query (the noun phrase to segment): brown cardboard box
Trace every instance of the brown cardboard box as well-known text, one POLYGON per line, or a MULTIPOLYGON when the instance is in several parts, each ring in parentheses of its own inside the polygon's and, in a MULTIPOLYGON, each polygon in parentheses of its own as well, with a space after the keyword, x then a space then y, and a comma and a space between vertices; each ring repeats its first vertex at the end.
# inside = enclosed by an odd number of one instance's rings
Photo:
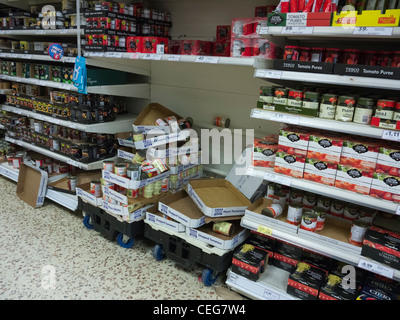
POLYGON ((47 172, 43 171, 31 166, 25 164, 21 164, 19 172, 16 195, 23 201, 35 208, 40 207, 43 205, 45 198, 47 187, 48 176, 47 172))

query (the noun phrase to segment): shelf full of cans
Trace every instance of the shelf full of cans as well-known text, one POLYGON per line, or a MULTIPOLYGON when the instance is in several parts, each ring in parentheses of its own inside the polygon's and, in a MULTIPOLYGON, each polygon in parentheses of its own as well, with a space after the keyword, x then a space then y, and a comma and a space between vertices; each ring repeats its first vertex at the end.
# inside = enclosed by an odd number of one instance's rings
MULTIPOLYGON (((157 44, 164 44, 165 48, 164 52, 168 54, 168 41, 170 32, 171 22, 170 13, 163 11, 144 7, 143 4, 135 4, 128 6, 122 3, 102 2, 97 5, 94 10, 85 12, 86 24, 84 31, 85 35, 85 50, 90 51, 112 51, 129 52, 128 48, 135 47, 140 44, 140 49, 145 48, 153 53, 150 47, 156 49, 157 44)), ((137 53, 143 51, 133 51, 137 53)))
POLYGON ((65 156, 75 161, 83 163, 89 163, 108 158, 114 157, 117 151, 114 135, 95 133, 88 133, 59 125, 6 112, 2 112, 0 120, 1 124, 7 129, 7 135, 13 139, 29 143, 40 148, 50 150, 51 152, 65 156))
POLYGON ((34 85, 28 85, 14 82, 12 85, 13 94, 7 94, 6 99, 7 105, 16 107, 37 113, 68 121, 84 124, 90 124, 114 121, 117 114, 126 113, 126 103, 125 101, 113 96, 97 94, 82 94, 75 92, 55 90, 45 87, 34 85))
POLYGON ((276 111, 300 115, 311 116, 325 119, 349 122, 383 128, 397 130, 398 124, 397 124, 400 119, 400 97, 382 94, 375 94, 368 92, 354 93, 345 89, 327 89, 311 87, 297 87, 296 89, 284 87, 270 86, 262 86, 260 89, 260 95, 257 103, 257 107, 265 110, 276 111))

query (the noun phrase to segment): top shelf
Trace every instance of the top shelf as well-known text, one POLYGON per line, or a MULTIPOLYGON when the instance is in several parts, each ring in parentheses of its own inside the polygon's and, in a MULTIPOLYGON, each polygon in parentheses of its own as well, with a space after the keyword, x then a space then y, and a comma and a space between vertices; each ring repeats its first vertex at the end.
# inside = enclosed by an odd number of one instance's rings
MULTIPOLYGON (((61 36, 70 37, 77 36, 79 30, 75 29, 21 29, 15 29, 13 30, 0 30, 0 37, 8 36, 12 37, 13 36, 61 36)), ((81 34, 83 34, 83 30, 81 30, 81 34)))

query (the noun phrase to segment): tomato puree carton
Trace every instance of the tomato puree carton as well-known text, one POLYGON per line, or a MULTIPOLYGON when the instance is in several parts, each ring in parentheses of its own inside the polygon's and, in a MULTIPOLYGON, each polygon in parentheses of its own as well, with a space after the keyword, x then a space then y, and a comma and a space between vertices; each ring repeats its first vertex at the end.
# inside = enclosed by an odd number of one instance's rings
POLYGON ((389 174, 374 172, 372 182, 370 193, 371 196, 380 198, 391 201, 400 202, 400 177, 394 176, 389 174))
POLYGON ((264 138, 255 138, 253 148, 253 166, 258 167, 274 167, 275 159, 279 146, 276 139, 266 137, 264 138))
POLYGON ((378 159, 377 160, 375 172, 379 173, 383 173, 394 176, 400 177, 400 149, 393 146, 381 146, 379 149, 378 159))
POLYGON ((338 164, 318 159, 309 158, 307 157, 305 161, 304 174, 304 179, 319 183, 325 184, 330 186, 334 186, 336 177, 337 169, 338 164))
POLYGON ((303 178, 304 168, 306 156, 302 155, 298 155, 282 152, 277 152, 275 161, 274 170, 275 172, 291 176, 297 178, 303 178))
POLYGON ((334 163, 339 164, 343 146, 343 140, 340 136, 331 135, 323 133, 312 133, 309 139, 309 143, 307 155, 308 158, 321 160, 321 161, 334 163))
POLYGON ((374 171, 372 170, 365 169, 349 166, 343 164, 339 164, 337 168, 337 172, 335 182, 335 187, 359 193, 369 195, 374 171))
POLYGON ((291 154, 297 153, 298 154, 306 155, 308 150, 309 144, 310 133, 307 133, 304 129, 293 127, 281 129, 279 133, 279 138, 278 142, 280 146, 289 148, 288 150, 284 150, 288 153, 291 154), (297 152, 294 150, 297 149, 297 152))
POLYGON ((379 152, 379 144, 373 141, 372 142, 368 141, 348 139, 345 139, 343 142, 342 154, 341 155, 340 163, 347 166, 352 166, 356 168, 370 170, 375 170, 377 160, 379 152))

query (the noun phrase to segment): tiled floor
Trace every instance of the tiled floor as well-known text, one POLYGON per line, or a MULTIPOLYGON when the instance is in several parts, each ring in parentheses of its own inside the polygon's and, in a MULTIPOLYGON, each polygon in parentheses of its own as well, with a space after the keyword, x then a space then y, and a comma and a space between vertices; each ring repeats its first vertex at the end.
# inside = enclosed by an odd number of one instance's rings
POLYGON ((120 300, 137 299, 184 299, 188 300, 205 299, 209 300, 222 299, 241 299, 242 297, 228 290, 224 283, 225 276, 219 278, 213 287, 207 287, 197 280, 202 271, 202 267, 183 268, 170 260, 156 261, 151 254, 154 243, 142 236, 137 238, 134 247, 130 249, 121 248, 116 242, 109 241, 93 230, 88 230, 83 226, 81 213, 74 213, 47 200, 44 207, 36 209, 32 208, 16 196, 16 183, 0 177, 0 299, 25 299, 53 299, 60 300, 83 299, 116 299, 120 300))

